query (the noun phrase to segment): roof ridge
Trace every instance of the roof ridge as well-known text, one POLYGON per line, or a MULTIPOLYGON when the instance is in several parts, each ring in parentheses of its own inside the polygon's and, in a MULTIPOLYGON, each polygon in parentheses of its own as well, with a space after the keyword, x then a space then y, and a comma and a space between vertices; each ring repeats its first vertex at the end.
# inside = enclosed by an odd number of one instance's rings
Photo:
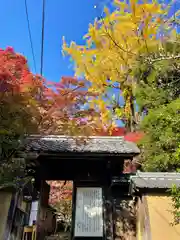
POLYGON ((98 138, 103 139, 124 139, 124 136, 78 136, 62 135, 39 135, 33 134, 35 135, 30 135, 28 138, 28 139, 33 138, 38 138, 36 137, 45 138, 87 138, 87 139, 89 138, 94 139, 98 138))
POLYGON ((137 175, 153 175, 160 174, 158 175, 171 174, 175 174, 173 175, 177 174, 180 174, 179 172, 145 172, 137 171, 137 175))
POLYGON ((123 136, 96 136, 84 137, 85 142, 87 139, 87 144, 83 143, 78 145, 75 140, 81 140, 81 136, 75 137, 76 136, 58 135, 32 135, 28 137, 27 138, 25 144, 26 149, 28 149, 34 151, 52 151, 56 152, 69 151, 87 152, 116 153, 139 154, 140 152, 139 148, 137 146, 134 142, 126 141, 123 136))
POLYGON ((180 178, 180 173, 176 172, 171 172, 173 173, 169 172, 153 172, 149 174, 148 172, 141 173, 137 172, 136 175, 131 176, 131 178, 160 178, 164 177, 167 178, 171 178, 169 177, 173 178, 177 177, 180 178))

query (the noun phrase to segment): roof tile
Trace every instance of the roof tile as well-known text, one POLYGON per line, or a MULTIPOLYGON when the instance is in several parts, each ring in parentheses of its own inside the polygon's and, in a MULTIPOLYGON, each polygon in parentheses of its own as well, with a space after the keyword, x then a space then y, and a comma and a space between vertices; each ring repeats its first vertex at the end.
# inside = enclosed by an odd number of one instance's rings
POLYGON ((180 187, 180 173, 162 172, 136 172, 138 173, 135 176, 131 176, 131 179, 135 186, 139 188, 147 188, 151 189, 156 188, 166 189, 171 188, 174 183, 177 187, 180 187))
POLYGON ((101 153, 105 153, 138 154, 140 153, 140 151, 136 145, 135 143, 124 140, 124 137, 89 137, 82 143, 83 142, 78 143, 76 139, 72 137, 62 136, 57 136, 53 135, 55 136, 33 136, 27 139, 25 145, 25 149, 28 151, 40 151, 49 152, 47 151, 54 152, 84 152, 101 153))

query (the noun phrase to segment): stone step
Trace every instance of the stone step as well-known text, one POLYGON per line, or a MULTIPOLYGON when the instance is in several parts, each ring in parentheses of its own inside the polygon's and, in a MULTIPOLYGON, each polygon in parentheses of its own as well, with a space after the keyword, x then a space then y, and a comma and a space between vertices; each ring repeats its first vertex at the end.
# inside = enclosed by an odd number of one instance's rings
POLYGON ((68 233, 60 233, 58 234, 49 236, 44 239, 46 240, 70 240, 70 234, 68 233))

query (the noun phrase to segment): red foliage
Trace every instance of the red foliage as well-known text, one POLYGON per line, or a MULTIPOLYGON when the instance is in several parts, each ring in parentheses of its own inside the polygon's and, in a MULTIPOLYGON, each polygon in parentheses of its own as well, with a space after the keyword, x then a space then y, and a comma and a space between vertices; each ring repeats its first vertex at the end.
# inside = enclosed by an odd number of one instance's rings
POLYGON ((137 171, 138 165, 138 163, 137 165, 134 161, 133 163, 132 160, 125 160, 124 165, 123 173, 135 173, 137 171))
POLYGON ((137 143, 138 142, 143 138, 144 134, 141 132, 130 132, 132 133, 128 133, 124 136, 125 140, 137 143))
MULTIPOLYGON (((126 132, 126 129, 122 127, 117 127, 112 130, 111 135, 109 131, 105 131, 97 132, 97 135, 104 136, 124 136, 124 140, 132 142, 137 143, 143 138, 144 134, 141 132, 126 132)), ((123 173, 132 173, 136 172, 138 165, 130 160, 126 160, 124 163, 124 166, 123 173)))
POLYGON ((50 120, 52 128, 47 125, 46 133, 48 134, 52 133, 53 134, 60 133, 66 134, 68 133, 72 135, 86 135, 90 134, 91 135, 94 130, 92 127, 94 123, 93 117, 97 114, 94 109, 89 108, 84 110, 83 107, 87 102, 89 97, 94 97, 93 94, 88 92, 85 87, 85 82, 84 84, 76 78, 70 77, 62 77, 59 83, 52 83, 47 82, 44 91, 45 104, 42 112, 43 118, 47 120, 47 124, 50 120), (85 120, 86 124, 82 124, 85 120), (64 127, 64 126, 66 126, 66 131, 64 127), (70 131, 73 130, 74 132, 70 131))
POLYGON ((40 77, 31 73, 27 65, 27 61, 24 56, 23 56, 19 54, 15 53, 12 47, 9 47, 4 50, 0 49, 0 92, 20 92, 22 93, 27 90, 27 87, 31 87, 31 88, 39 86, 42 86, 43 82, 40 77))
POLYGON ((126 129, 122 127, 117 127, 113 129, 111 133, 107 130, 108 131, 102 130, 101 133, 100 131, 98 135, 103 136, 124 136, 126 132, 126 129))
POLYGON ((62 77, 59 83, 51 82, 46 81, 43 77, 32 73, 29 69, 25 57, 14 52, 13 48, 9 47, 4 50, 0 49, 0 100, 2 103, 7 102, 13 104, 17 102, 15 99, 15 95, 21 96, 20 101, 22 107, 27 107, 28 104, 34 113, 34 121, 36 121, 38 125, 38 132, 45 134, 60 134, 83 135, 91 135, 95 128, 91 127, 94 123, 93 117, 97 114, 94 109, 89 109, 85 110, 81 107, 88 101, 86 97, 94 97, 93 94, 88 92, 85 81, 81 81, 73 77, 62 77), (25 101, 22 105, 22 95, 25 101), (82 123, 85 119, 86 124, 82 123))
MULTIPOLYGON (((100 130, 98 133, 97 129, 98 127, 94 121, 94 117, 99 114, 93 109, 89 109, 85 110, 81 107, 88 101, 87 98, 94 97, 94 94, 87 92, 86 81, 81 81, 73 77, 62 77, 59 83, 48 82, 41 76, 33 74, 29 69, 25 57, 14 52, 13 48, 9 47, 4 50, 0 49, 0 101, 2 101, 2 97, 6 98, 9 93, 23 94, 25 93, 28 100, 36 101, 35 105, 36 111, 33 117, 39 112, 40 121, 38 122, 39 132, 45 134, 65 134, 69 133, 79 135, 97 135, 106 136, 111 134, 105 131, 100 130), (7 96, 3 96, 5 92, 7 96)), ((62 182, 53 181, 49 183, 51 184, 50 202, 52 203, 64 199, 68 199, 71 197, 72 189, 72 184, 70 181, 62 188, 62 182)), ((112 132, 111 136, 125 136, 125 140, 136 142, 142 137, 142 133, 132 133, 126 134, 125 128, 115 128, 112 132)), ((14 105, 13 95, 11 101, 14 105)))
POLYGON ((101 130, 101 132, 97 132, 97 135, 104 136, 124 136, 124 139, 131 142, 135 142, 136 143, 142 139, 143 135, 143 133, 141 132, 127 132, 125 128, 123 127, 117 127, 113 129, 111 133, 109 131, 101 130))
POLYGON ((62 200, 68 200, 72 198, 72 190, 73 186, 72 182, 68 181, 64 186, 64 181, 48 181, 48 183, 50 186, 50 192, 49 203, 52 205, 54 205, 62 200))

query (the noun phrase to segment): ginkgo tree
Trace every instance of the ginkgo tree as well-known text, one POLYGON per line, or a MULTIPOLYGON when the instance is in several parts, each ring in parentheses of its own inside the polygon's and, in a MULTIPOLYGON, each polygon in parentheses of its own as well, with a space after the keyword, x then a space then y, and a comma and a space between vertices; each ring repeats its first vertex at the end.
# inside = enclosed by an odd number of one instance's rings
POLYGON ((74 61, 75 67, 76 75, 83 77, 91 83, 90 91, 95 93, 99 96, 90 103, 96 106, 101 111, 102 121, 106 122, 112 115, 116 114, 118 118, 124 121, 126 126, 129 130, 133 130, 136 124, 135 117, 135 97, 134 90, 136 86, 136 79, 133 72, 141 58, 145 61, 149 61, 160 56, 168 56, 164 48, 164 43, 169 38, 175 35, 174 28, 172 21, 174 21, 173 16, 178 16, 178 12, 170 16, 168 11, 171 7, 171 3, 167 5, 162 4, 157 1, 142 1, 134 0, 126 1, 114 0, 115 10, 112 12, 105 8, 105 16, 99 19, 96 19, 94 23, 90 24, 88 32, 84 37, 87 42, 83 45, 78 45, 73 41, 69 46, 64 39, 63 48, 63 52, 67 55, 74 61), (107 100, 107 94, 110 89, 119 89, 119 94, 122 94, 124 101, 124 106, 115 103, 111 106, 114 99, 107 100))

